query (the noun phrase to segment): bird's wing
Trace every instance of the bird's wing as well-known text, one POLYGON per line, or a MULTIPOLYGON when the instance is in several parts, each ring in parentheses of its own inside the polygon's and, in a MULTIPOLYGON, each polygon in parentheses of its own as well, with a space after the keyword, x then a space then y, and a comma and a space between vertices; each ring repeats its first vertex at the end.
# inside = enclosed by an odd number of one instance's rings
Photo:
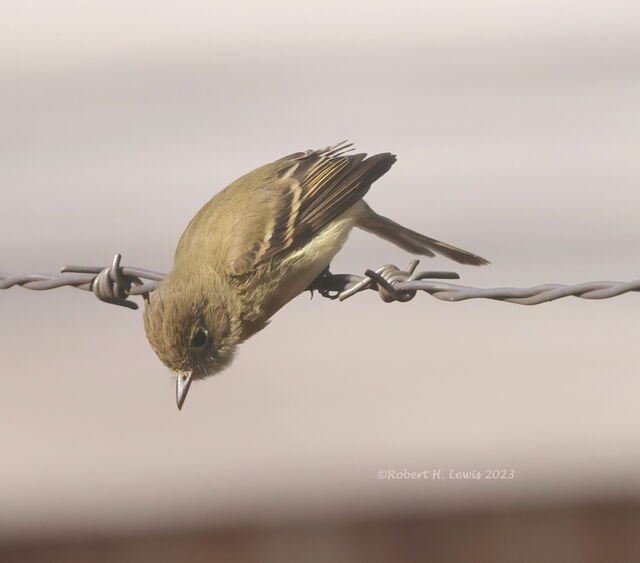
POLYGON ((237 244, 231 257, 231 275, 241 275, 247 273, 285 250, 299 248, 311 240, 315 234, 356 203, 364 196, 373 182, 386 173, 396 160, 394 155, 385 153, 366 158, 366 154, 346 155, 352 145, 345 142, 319 150, 295 153, 276 161, 275 174, 264 187, 263 195, 268 193, 260 220, 254 222, 246 221, 240 232, 236 233, 237 244))

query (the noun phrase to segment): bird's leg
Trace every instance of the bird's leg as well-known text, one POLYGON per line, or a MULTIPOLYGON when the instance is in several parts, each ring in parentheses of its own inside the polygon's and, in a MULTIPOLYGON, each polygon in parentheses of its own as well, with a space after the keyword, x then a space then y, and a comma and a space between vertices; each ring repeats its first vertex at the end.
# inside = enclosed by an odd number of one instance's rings
POLYGON ((362 279, 362 276, 347 274, 332 274, 327 266, 307 289, 313 294, 313 291, 316 290, 324 297, 331 299, 336 299, 340 293, 344 291, 352 285, 362 279))

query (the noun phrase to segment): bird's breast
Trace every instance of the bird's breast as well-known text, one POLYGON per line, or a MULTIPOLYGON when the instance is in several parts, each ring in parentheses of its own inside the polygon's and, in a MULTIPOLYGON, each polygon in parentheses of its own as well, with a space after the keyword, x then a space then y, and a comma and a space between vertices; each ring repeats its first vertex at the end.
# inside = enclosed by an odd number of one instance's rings
POLYGON ((358 204, 341 215, 314 236, 312 240, 304 246, 273 262, 271 266, 271 271, 268 275, 273 283, 265 281, 265 285, 270 286, 263 300, 262 312, 269 317, 291 300, 307 289, 329 264, 342 247, 355 223, 360 210, 358 204))

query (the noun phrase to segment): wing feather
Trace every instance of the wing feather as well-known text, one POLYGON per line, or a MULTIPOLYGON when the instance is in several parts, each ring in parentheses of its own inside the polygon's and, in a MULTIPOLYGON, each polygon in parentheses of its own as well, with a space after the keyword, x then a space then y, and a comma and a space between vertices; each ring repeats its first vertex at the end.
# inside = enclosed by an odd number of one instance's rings
POLYGON ((232 261, 232 274, 237 275, 244 274, 286 250, 302 247, 320 230, 359 201, 366 193, 373 182, 386 173, 396 160, 394 155, 385 153, 366 158, 366 154, 345 154, 354 149, 345 141, 324 149, 295 153, 279 160, 274 164, 279 164, 272 180, 265 188, 273 193, 270 199, 272 204, 264 209, 270 216, 264 223, 265 229, 260 240, 245 241, 245 250, 232 261))

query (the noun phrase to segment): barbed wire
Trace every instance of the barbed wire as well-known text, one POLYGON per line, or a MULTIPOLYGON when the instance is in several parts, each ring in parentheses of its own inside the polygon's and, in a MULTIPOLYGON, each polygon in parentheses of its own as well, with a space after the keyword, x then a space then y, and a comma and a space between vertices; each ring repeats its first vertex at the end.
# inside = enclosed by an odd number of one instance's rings
MULTIPOLYGON (((557 284, 547 284, 524 288, 501 287, 495 288, 480 288, 444 282, 430 281, 436 279, 460 279, 456 272, 436 271, 416 271, 420 260, 413 260, 404 271, 391 263, 375 270, 367 270, 364 276, 349 274, 335 275, 326 273, 325 286, 314 287, 325 297, 342 301, 362 291, 375 290, 384 302, 406 302, 414 298, 418 291, 423 291, 440 300, 455 302, 470 299, 489 299, 524 305, 535 305, 570 296, 586 299, 606 299, 629 292, 640 291, 640 279, 628 282, 612 281, 595 281, 571 285, 557 284)), ((18 286, 33 290, 47 290, 67 286, 91 292, 102 301, 136 310, 139 306, 128 298, 135 296, 148 296, 167 275, 162 273, 140 268, 120 266, 122 255, 116 254, 110 266, 64 266, 59 274, 26 274, 16 275, 0 272, 0 290, 18 286)))
POLYGON ((127 298, 131 296, 148 296, 166 276, 166 274, 139 268, 123 267, 119 264, 122 258, 121 254, 116 254, 110 266, 64 266, 59 274, 24 274, 14 275, 0 271, 0 289, 8 289, 16 285, 33 290, 47 290, 67 286, 93 292, 97 298, 105 302, 133 309, 138 309, 138 305, 127 298), (151 280, 145 284, 141 279, 151 280))

